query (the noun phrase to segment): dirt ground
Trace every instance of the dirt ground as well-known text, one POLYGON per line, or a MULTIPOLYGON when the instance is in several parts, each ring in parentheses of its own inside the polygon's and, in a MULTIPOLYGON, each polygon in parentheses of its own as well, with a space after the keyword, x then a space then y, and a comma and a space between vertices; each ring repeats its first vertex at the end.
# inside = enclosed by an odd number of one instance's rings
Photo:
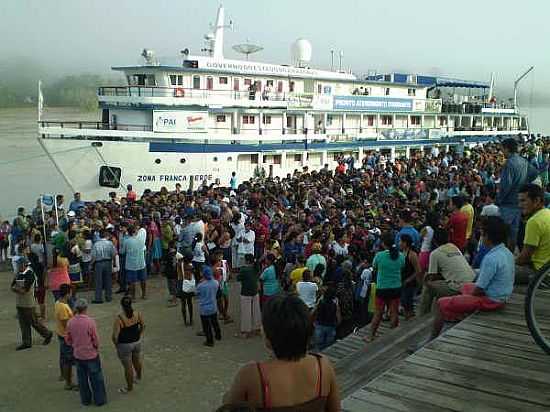
MULTIPOLYGON (((110 338, 114 318, 119 311, 119 295, 115 295, 113 302, 89 306, 89 314, 97 321, 100 339, 100 353, 107 390, 108 402, 101 410, 114 412, 119 411, 211 411, 220 405, 220 399, 239 367, 249 361, 264 359, 267 355, 261 338, 243 340, 233 337, 238 328, 238 301, 239 285, 232 283, 231 316, 237 321, 229 325, 222 325, 222 339, 213 349, 203 346, 203 338, 195 336, 200 327, 200 319, 195 315, 195 327, 184 327, 179 307, 167 307, 167 293, 164 278, 156 277, 149 281, 149 297, 147 301, 138 300, 134 307, 144 314, 146 325, 144 341, 144 378, 131 394, 121 394, 116 391, 125 385, 122 367, 110 338)), ((20 342, 20 333, 15 313, 15 297, 9 288, 13 275, 5 265, 0 270, 0 407, 0 411, 44 412, 78 410, 88 408, 81 405, 78 393, 63 390, 63 382, 58 382, 59 372, 58 362, 59 352, 58 342, 54 339, 49 346, 43 346, 41 337, 33 331, 33 348, 16 353, 15 348, 20 342)), ((48 327, 54 331, 53 310, 53 296, 48 292, 48 327)), ((80 296, 91 300, 92 292, 81 292, 80 296)))

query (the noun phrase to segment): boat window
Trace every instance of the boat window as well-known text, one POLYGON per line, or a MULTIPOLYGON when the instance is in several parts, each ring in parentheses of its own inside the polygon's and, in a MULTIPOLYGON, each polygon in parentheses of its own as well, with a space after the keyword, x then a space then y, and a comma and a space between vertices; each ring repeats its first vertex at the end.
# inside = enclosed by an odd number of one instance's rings
POLYGON ((386 74, 388 75, 384 75, 384 81, 389 82, 391 82, 391 74, 386 74))
POLYGON ((282 93, 283 91, 283 83, 282 81, 278 81, 277 86, 277 91, 278 93, 282 93))
POLYGON ((173 85, 177 85, 177 76, 175 75, 169 75, 170 80, 170 84, 173 85))
POLYGON ((385 88, 385 95, 388 96, 390 95, 390 88, 385 88))
POLYGON ((246 86, 250 86, 252 84, 252 80, 250 79, 244 79, 244 85, 246 86))
POLYGON ((416 89, 412 88, 409 88, 408 91, 408 96, 416 96, 416 89))
POLYGON ((193 88, 196 89, 200 89, 200 76, 193 76, 193 88))
POLYGON ((259 162, 259 158, 258 154, 252 154, 250 155, 251 163, 254 164, 258 164, 259 162))
POLYGON ((323 90, 323 93, 327 95, 331 95, 332 89, 332 87, 330 86, 325 86, 323 90))
POLYGON ((146 85, 149 86, 156 86, 156 80, 155 75, 146 75, 146 85))
POLYGON ((218 157, 214 157, 213 160, 215 162, 219 161, 218 160, 218 157))
POLYGON ((273 158, 273 163, 275 164, 279 164, 280 166, 282 159, 282 155, 274 155, 273 158))
POLYGON ((294 92, 295 88, 295 83, 294 81, 290 81, 289 84, 289 92, 294 92))
POLYGON ((235 78, 233 82, 233 90, 235 91, 239 91, 240 89, 239 79, 237 78, 235 78))
POLYGON ((421 120, 420 116, 412 116, 411 115, 410 120, 411 125, 420 125, 421 121, 421 120))
POLYGON ((242 118, 242 123, 245 124, 254 124, 255 122, 255 116, 253 115, 243 115, 242 118))
POLYGON ((271 124, 271 115, 264 115, 263 118, 263 124, 271 124))
POLYGON ((161 162, 161 159, 157 158, 156 160, 155 158, 155 163, 158 164, 162 163, 161 162))
POLYGON ((267 80, 266 82, 266 86, 268 86, 273 87, 274 83, 274 81, 272 80, 267 80))
POLYGON ((317 87, 317 93, 320 94, 322 93, 322 84, 318 84, 317 87))
POLYGON ((367 118, 367 122, 368 126, 373 126, 374 124, 374 116, 372 115, 368 115, 367 118))
POLYGON ((99 185, 103 187, 118 188, 120 184, 121 172, 121 168, 109 166, 100 166, 99 173, 99 185))
POLYGON ((302 154, 294 154, 294 161, 297 162, 301 162, 302 160, 302 154))
POLYGON ((227 159, 227 161, 231 162, 232 161, 232 157, 230 155, 227 159))
POLYGON ((134 76, 135 80, 135 84, 136 84, 139 86, 145 86, 145 78, 146 76, 142 74, 135 74, 134 76))
POLYGON ((226 122, 226 116, 224 115, 217 115, 216 118, 216 122, 218 123, 222 123, 226 122))
POLYGON ((388 115, 383 115, 384 116, 381 116, 383 126, 384 125, 392 125, 392 116, 388 115))
POLYGON ((177 78, 177 85, 181 85, 179 86, 183 85, 183 75, 178 75, 177 78))
POLYGON ((181 158, 180 161, 181 165, 182 164, 186 163, 186 159, 185 158, 181 158))
POLYGON ((327 115, 326 121, 326 125, 329 126, 331 126, 333 122, 333 116, 331 115, 327 115))
POLYGON ((213 78, 211 77, 207 77, 207 88, 208 90, 212 90, 213 88, 213 78))
POLYGON ((228 78, 226 77, 219 77, 219 84, 228 84, 228 78))

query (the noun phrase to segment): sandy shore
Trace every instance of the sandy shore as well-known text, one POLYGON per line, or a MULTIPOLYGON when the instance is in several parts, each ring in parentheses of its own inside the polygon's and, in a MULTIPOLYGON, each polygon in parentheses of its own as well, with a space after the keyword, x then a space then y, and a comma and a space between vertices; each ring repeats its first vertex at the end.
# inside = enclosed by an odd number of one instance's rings
MULTIPOLYGON (((110 338, 113 320, 119 310, 118 294, 113 302, 90 306, 89 314, 97 320, 101 344, 100 350, 108 396, 108 404, 100 409, 106 411, 209 411, 218 406, 222 395, 239 366, 249 361, 262 359, 267 355, 260 337, 245 341, 232 337, 237 331, 238 322, 228 325, 222 325, 222 341, 213 348, 203 347, 203 338, 195 336, 201 321, 196 316, 194 328, 184 328, 179 307, 168 307, 164 277, 150 279, 150 292, 148 301, 138 301, 135 307, 143 313, 147 327, 144 342, 144 379, 130 395, 118 394, 117 389, 125 385, 123 372, 110 338)), ((85 409, 80 404, 78 393, 63 390, 63 383, 58 381, 58 343, 54 339, 49 346, 43 346, 41 337, 33 331, 34 345, 32 349, 16 353, 15 348, 20 342, 20 333, 15 315, 15 298, 8 288, 13 276, 6 266, 0 266, 0 358, 3 371, 0 375, 0 411, 54 412, 85 409)), ((238 321, 238 284, 232 283, 231 315, 238 321)), ((48 293, 47 299, 50 330, 54 328, 52 295, 48 293)), ((91 299, 91 292, 82 292, 81 296, 91 299)))

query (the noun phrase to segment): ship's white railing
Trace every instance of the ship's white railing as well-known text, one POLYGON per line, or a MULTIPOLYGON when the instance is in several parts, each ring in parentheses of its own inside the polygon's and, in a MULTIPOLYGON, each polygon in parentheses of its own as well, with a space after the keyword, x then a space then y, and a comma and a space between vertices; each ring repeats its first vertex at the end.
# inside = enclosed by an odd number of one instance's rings
POLYGON ((148 86, 112 86, 108 87, 98 87, 98 96, 117 97, 166 97, 183 99, 203 99, 220 97, 222 98, 236 100, 255 100, 278 101, 290 101, 296 99, 296 94, 292 92, 263 91, 243 90, 214 89, 173 87, 148 86))

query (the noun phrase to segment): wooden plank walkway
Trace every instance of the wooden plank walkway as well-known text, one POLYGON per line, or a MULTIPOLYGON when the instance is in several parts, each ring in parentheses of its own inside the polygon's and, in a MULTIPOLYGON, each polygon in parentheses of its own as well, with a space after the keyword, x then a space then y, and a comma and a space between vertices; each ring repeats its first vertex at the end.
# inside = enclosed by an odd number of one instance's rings
MULTIPOLYGON (((344 412, 395 411, 550 411, 550 358, 533 341, 525 323, 523 312, 524 295, 516 292, 504 310, 491 313, 476 313, 445 332, 439 337, 376 378, 343 400, 344 412)), ((543 327, 550 327, 550 319, 543 319, 543 327)))

